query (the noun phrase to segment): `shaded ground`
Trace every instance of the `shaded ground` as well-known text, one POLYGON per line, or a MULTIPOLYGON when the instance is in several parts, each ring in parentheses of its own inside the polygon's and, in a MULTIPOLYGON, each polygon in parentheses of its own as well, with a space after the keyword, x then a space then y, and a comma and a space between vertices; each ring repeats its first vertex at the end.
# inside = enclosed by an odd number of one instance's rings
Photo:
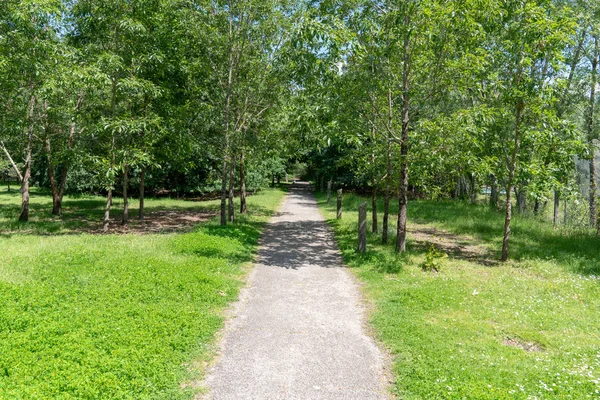
MULTIPOLYGON (((188 231, 193 228, 195 224, 206 221, 215 216, 214 212, 191 211, 175 210, 161 210, 146 214, 144 220, 140 221, 137 217, 132 218, 128 224, 122 226, 120 218, 111 218, 109 229, 109 233, 124 233, 149 234, 175 232, 183 232, 188 231)), ((87 223, 71 230, 75 233, 79 232, 92 233, 102 233, 102 223, 97 221, 85 221, 87 223)))
MULTIPOLYGON (((63 217, 52 216, 51 211, 52 206, 51 199, 44 191, 34 190, 30 206, 30 221, 26 223, 21 223, 17 221, 20 211, 20 196, 17 191, 11 193, 0 191, 0 235, 25 234, 77 234, 81 233, 96 234, 103 233, 102 229, 105 203, 105 199, 98 196, 65 197, 63 204, 63 217)), ((218 201, 204 202, 163 198, 148 198, 146 202, 144 222, 138 219, 137 201, 133 200, 130 204, 130 217, 129 224, 122 225, 123 206, 122 199, 115 198, 111 212, 110 228, 109 233, 118 234, 126 233, 149 234, 189 231, 194 225, 212 218, 218 211, 218 201)))
POLYGON ((207 398, 215 399, 386 399, 387 391, 383 355, 364 329, 364 312, 357 285, 347 270, 342 267, 341 256, 332 236, 316 206, 316 201, 304 184, 293 188, 279 213, 270 222, 262 239, 263 244, 248 289, 243 293, 231 320, 225 329, 221 358, 209 372, 206 383, 210 391, 207 398))
POLYGON ((472 237, 448 232, 445 230, 434 227, 430 225, 411 223, 408 227, 408 235, 418 246, 427 249, 430 245, 454 258, 467 260, 485 265, 495 265, 499 262, 493 258, 488 249, 472 237))

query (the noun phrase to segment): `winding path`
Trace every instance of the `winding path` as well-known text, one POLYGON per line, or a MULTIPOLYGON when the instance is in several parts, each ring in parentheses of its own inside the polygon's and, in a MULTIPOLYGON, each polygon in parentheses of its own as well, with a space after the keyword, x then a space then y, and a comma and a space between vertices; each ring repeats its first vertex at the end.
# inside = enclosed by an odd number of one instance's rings
POLYGON ((234 311, 234 315, 225 328, 220 358, 208 372, 205 384, 208 388, 208 398, 217 400, 266 399, 388 399, 384 369, 385 361, 382 353, 364 329, 364 310, 357 285, 349 272, 342 267, 341 255, 306 183, 293 186, 279 212, 270 222, 263 236, 258 262, 249 280, 249 287, 243 291, 234 311))

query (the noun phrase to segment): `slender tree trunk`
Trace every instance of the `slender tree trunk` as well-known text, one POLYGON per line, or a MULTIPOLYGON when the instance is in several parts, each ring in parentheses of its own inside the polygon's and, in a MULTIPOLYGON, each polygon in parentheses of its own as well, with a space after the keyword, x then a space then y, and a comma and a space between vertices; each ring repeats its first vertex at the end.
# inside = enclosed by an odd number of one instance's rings
MULTIPOLYGON (((376 158, 374 150, 371 153, 371 165, 372 171, 371 175, 372 195, 372 232, 377 234, 378 230, 378 221, 377 198, 377 183, 375 173, 376 158)), ((377 134, 375 126, 376 114, 375 106, 371 100, 371 116, 373 124, 370 129, 371 133, 371 138, 373 147, 375 148, 376 142, 376 134, 377 134)), ((374 66, 372 63, 372 71, 374 74, 374 66)))
POLYGON ((391 197, 392 160, 392 139, 390 131, 393 129, 393 100, 391 88, 388 91, 388 114, 386 142, 386 177, 384 199, 384 211, 382 227, 382 243, 387 244, 389 240, 389 209, 391 197))
POLYGON ((50 138, 46 137, 44 140, 44 145, 47 158, 48 168, 48 174, 50 182, 51 189, 53 202, 52 215, 60 215, 59 197, 59 193, 56 180, 54 167, 52 162, 51 147, 50 138))
POLYGON ((375 178, 376 177, 372 176, 372 182, 373 186, 372 193, 372 230, 373 234, 378 232, 378 223, 377 202, 377 190, 376 185, 375 178))
POLYGON ((109 228, 110 216, 110 209, 112 204, 112 200, 113 190, 111 187, 108 191, 105 209, 103 223, 103 230, 104 232, 108 232, 109 228))
POLYGON ((536 198, 534 204, 534 215, 538 215, 539 213, 539 208, 540 204, 539 199, 536 198))
POLYGON ((560 194, 558 190, 554 190, 554 198, 553 219, 553 226, 556 228, 558 226, 559 212, 560 198, 560 194))
POLYGON ((516 187, 514 189, 516 197, 517 202, 518 212, 519 214, 523 214, 525 210, 526 203, 526 199, 525 190, 522 186, 518 191, 516 187))
POLYGON ((471 202, 472 204, 476 204, 477 202, 477 194, 478 196, 476 185, 477 187, 475 174, 471 173, 470 175, 471 187, 471 202))
POLYGON ((491 184, 490 205, 493 209, 497 209, 498 207, 498 187, 497 180, 495 176, 496 175, 491 175, 492 180, 491 184))
MULTIPOLYGON (((109 229, 110 215, 110 211, 112 204, 114 177, 112 182, 110 182, 107 198, 103 222, 103 231, 107 233, 109 229)), ((111 115, 114 117, 116 114, 116 96, 118 80, 114 76, 112 80, 111 95, 111 115)), ((110 150, 111 158, 111 162, 110 166, 111 170, 115 167, 115 135, 114 130, 111 134, 111 146, 110 150)))
POLYGON ((123 173, 123 199, 124 205, 123 212, 122 225, 128 224, 129 220, 129 215, 128 192, 128 185, 129 181, 128 177, 129 173, 129 165, 125 163, 123 173))
POLYGON ((240 156, 240 162, 239 166, 240 180, 241 189, 240 198, 240 214, 246 214, 247 212, 246 195, 247 197, 246 190, 246 186, 245 163, 245 153, 242 149, 240 156))
POLYGON ((19 219, 22 222, 28 222, 29 218, 30 188, 31 167, 32 157, 32 150, 34 130, 34 115, 37 98, 33 95, 30 100, 29 109, 29 117, 30 125, 28 129, 26 153, 25 168, 21 188, 22 198, 21 213, 19 219))
POLYGON ((227 225, 227 199, 228 195, 227 191, 228 171, 228 164, 227 160, 229 149, 229 138, 227 133, 225 139, 225 144, 223 152, 222 168, 221 185, 221 195, 220 218, 220 222, 222 226, 227 225))
POLYGON ((591 86, 589 105, 587 120, 588 145, 590 149, 591 156, 589 161, 590 183, 589 205, 590 215, 590 226, 595 227, 597 224, 598 216, 596 203, 597 195, 596 169, 595 166, 595 147, 594 142, 595 136, 594 129, 595 103, 598 67, 599 47, 598 38, 596 35, 594 38, 595 49, 592 61, 591 86))
POLYGON ((228 202, 228 219, 232 224, 235 220, 234 197, 235 183, 235 172, 236 166, 235 157, 232 151, 232 157, 230 165, 229 178, 228 202))
POLYGON ((512 156, 510 160, 508 181, 506 189, 506 210, 504 232, 501 261, 507 261, 509 256, 509 242, 511 230, 512 206, 511 199, 511 195, 514 185, 514 180, 518 153, 520 142, 520 127, 522 115, 524 108, 523 102, 519 100, 516 105, 514 137, 514 146, 512 156))
MULTIPOLYGON (((407 33, 404 38, 404 50, 402 102, 402 132, 400 144, 400 156, 401 160, 400 171, 399 200, 399 207, 397 229, 397 234, 395 250, 398 252, 402 252, 406 251, 406 235, 408 192, 409 167, 408 162, 408 138, 410 118, 409 111, 409 92, 410 88, 409 84, 410 58, 410 46, 409 36, 407 33)), ((405 26, 409 26, 410 22, 408 14, 405 14, 405 26)))
POLYGON ((23 176, 20 171, 17 165, 16 164, 2 141, 0 141, 0 147, 1 145, 3 151, 8 159, 17 175, 19 182, 23 182, 23 176))
POLYGON ((139 204, 138 217, 140 220, 144 220, 145 216, 144 214, 145 210, 144 211, 145 204, 144 206, 145 186, 145 182, 146 168, 142 167, 140 174, 140 183, 139 204))
POLYGON ((563 202, 563 224, 566 228, 567 224, 567 216, 568 218, 567 208, 568 202, 566 196, 563 202))
MULTIPOLYGON (((61 172, 60 181, 57 200, 53 207, 53 212, 55 215, 62 216, 62 206, 66 185, 69 163, 69 157, 67 157, 63 164, 61 172)), ((69 136, 67 142, 67 150, 69 151, 72 149, 75 136, 76 128, 76 123, 74 118, 70 125, 69 136)), ((76 113, 78 113, 80 109, 83 102, 83 95, 80 93, 78 97, 76 109, 76 113)))
POLYGON ((48 119, 48 107, 47 100, 44 99, 43 104, 43 113, 42 117, 44 124, 44 137, 43 142, 46 155, 49 181, 50 181, 51 190, 53 203, 52 214, 55 215, 60 215, 57 214, 58 192, 57 184, 56 180, 55 171, 52 159, 52 154, 50 136, 50 129, 48 119))

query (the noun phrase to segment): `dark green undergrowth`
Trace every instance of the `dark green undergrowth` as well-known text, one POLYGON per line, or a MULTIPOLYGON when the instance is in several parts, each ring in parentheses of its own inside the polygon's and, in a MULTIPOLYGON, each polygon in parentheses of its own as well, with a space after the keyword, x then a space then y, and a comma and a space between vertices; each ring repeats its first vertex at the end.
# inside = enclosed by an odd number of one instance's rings
POLYGON ((515 260, 502 264, 495 261, 502 234, 503 215, 485 207, 456 202, 413 201, 409 206, 409 220, 459 234, 469 234, 482 248, 490 250, 478 260, 453 255, 435 260, 437 272, 423 270, 429 248, 417 244, 409 235, 408 254, 397 255, 393 250, 394 235, 387 246, 380 245, 380 234, 369 234, 367 254, 356 254, 357 208, 362 199, 352 195, 344 197, 344 219, 336 222, 333 201, 327 206, 323 195, 318 195, 319 203, 334 230, 346 263, 364 284, 365 293, 375 306, 370 321, 378 337, 394 356, 395 393, 405 399, 572 399, 600 398, 600 281, 598 269, 600 242, 592 233, 558 230, 532 218, 515 217, 511 253, 515 260))
MULTIPOLYGON (((236 298, 245 273, 243 266, 253 259, 262 227, 282 199, 282 191, 270 190, 249 198, 249 216, 240 216, 236 224, 221 228, 214 220, 198 225, 192 232, 148 235, 99 235, 75 234, 54 236, 32 234, 31 231, 47 232, 49 222, 31 222, 26 235, 15 232, 0 237, 0 399, 191 399, 195 393, 187 383, 199 378, 202 363, 212 355, 215 332, 222 326, 224 307, 236 298)), ((157 200, 152 206, 169 208, 190 207, 185 201, 157 200)), ((194 206, 214 207, 213 202, 194 206)), ((80 199, 68 199, 80 205, 80 199)))

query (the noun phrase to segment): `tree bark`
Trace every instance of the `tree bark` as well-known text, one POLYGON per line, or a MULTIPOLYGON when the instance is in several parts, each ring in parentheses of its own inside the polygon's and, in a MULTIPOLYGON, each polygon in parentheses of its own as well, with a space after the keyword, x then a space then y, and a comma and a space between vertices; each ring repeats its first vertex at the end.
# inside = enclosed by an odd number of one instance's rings
POLYGON ((361 203, 359 206, 359 211, 358 234, 358 253, 366 253, 367 237, 367 216, 366 203, 361 203))
POLYGON ((388 126, 386 156, 386 178, 384 200, 384 210, 382 232, 382 243, 386 245, 389 241, 389 210, 391 195, 392 160, 392 144, 391 131, 393 128, 393 101, 391 89, 388 89, 388 120, 387 122, 388 126))
MULTIPOLYGON (((377 191, 376 187, 373 187, 371 198, 372 202, 372 232, 377 234, 378 230, 378 222, 377 201, 377 191)), ((374 176, 371 181, 374 182, 374 176)))
MULTIPOLYGON (((53 214, 60 216, 62 215, 62 206, 66 184, 68 169, 70 160, 68 156, 63 164, 61 172, 57 201, 53 206, 53 214)), ((72 149, 75 136, 76 128, 75 118, 71 123, 68 140, 67 141, 67 150, 69 151, 72 149)), ((83 102, 83 95, 79 93, 76 108, 76 113, 78 113, 80 109, 83 102)))
POLYGON ((563 224, 566 228, 567 224, 567 219, 568 215, 567 210, 567 206, 568 204, 566 196, 563 202, 563 224))
POLYGON ((599 48, 598 37, 594 36, 594 53, 592 61, 591 86, 587 123, 588 143, 590 154, 589 166, 590 178, 589 208, 590 212, 590 227, 596 227, 598 218, 596 202, 597 196, 596 170, 595 165, 595 150, 594 141, 595 137, 594 130, 595 104, 596 87, 597 83, 599 48))
POLYGON ((129 215, 128 192, 128 185, 129 165, 125 163, 123 173, 123 200, 124 204, 122 221, 122 225, 128 224, 129 220, 129 215))
POLYGON ((498 207, 498 184, 495 175, 491 175, 491 187, 490 192, 491 190, 490 197, 490 205, 493 209, 497 209, 498 207))
POLYGON ((112 199, 113 191, 111 187, 108 191, 105 209, 103 223, 103 230, 104 232, 108 232, 109 228, 110 214, 110 210, 112 203, 112 199))
POLYGON ((44 145, 47 158, 48 168, 48 174, 50 182, 51 189, 53 202, 52 214, 59 216, 60 214, 60 208, 58 207, 59 201, 59 194, 56 180, 54 167, 52 162, 51 147, 50 138, 46 137, 44 140, 44 145))
POLYGON ((235 220, 234 197, 235 183, 235 172, 236 166, 235 157, 232 153, 232 157, 230 165, 229 178, 228 202, 228 219, 232 224, 235 220))
POLYGON ((0 141, 0 145, 2 148, 5 154, 12 166, 17 175, 19 182, 23 182, 23 176, 20 171, 10 154, 5 146, 4 142, 0 141))
POLYGON ((245 153, 242 149, 240 156, 240 162, 239 166, 240 180, 241 191, 240 196, 240 214, 246 214, 247 212, 246 195, 247 197, 246 190, 246 186, 245 163, 245 153))
POLYGON ((140 220, 144 220, 145 216, 144 202, 145 198, 145 182, 146 168, 142 167, 140 174, 140 183, 139 204, 138 217, 140 220))
MULTIPOLYGON (((110 215, 110 211, 112 204, 113 189, 114 181, 114 176, 110 183, 107 198, 103 222, 103 231, 107 233, 109 229, 110 215)), ((113 76, 112 82, 111 93, 111 115, 114 117, 116 114, 116 100, 118 80, 116 76, 113 76)), ((111 170, 115 167, 115 135, 114 130, 111 134, 111 146, 110 148, 111 162, 110 166, 111 170)))
POLYGON ((511 230, 510 228, 512 215, 512 210, 511 195, 514 185, 514 180, 518 153, 520 142, 520 127, 524 105, 520 99, 516 105, 514 139, 514 146, 512 156, 510 160, 508 181, 506 189, 506 210, 504 232, 502 250, 501 261, 507 261, 509 256, 509 242, 511 230))
POLYGON ((476 185, 477 187, 475 174, 471 173, 470 175, 471 187, 471 202, 472 204, 476 204, 477 202, 477 194, 478 196, 476 185))
POLYGON ((29 105, 29 117, 30 125, 28 129, 26 153, 25 168, 21 188, 22 197, 21 212, 19 219, 22 222, 28 222, 29 219, 30 187, 29 183, 31 175, 32 150, 34 130, 34 116, 36 101, 37 101, 35 95, 32 95, 29 105))
MULTIPOLYGON (((409 36, 407 33, 404 38, 404 53, 402 103, 402 133, 400 143, 400 174, 399 197, 399 207, 397 229, 397 234, 395 250, 398 252, 402 252, 406 251, 406 235, 408 192, 409 167, 408 162, 408 138, 410 118, 409 112, 410 90, 409 80, 410 60, 409 36)), ((408 14, 405 14, 405 26, 409 26, 410 22, 408 14)))
POLYGON ((517 202, 518 214, 523 214, 525 210, 526 204, 526 193, 524 188, 522 187, 518 191, 516 187, 514 188, 517 202))
POLYGON ((223 152, 222 168, 221 185, 221 194, 220 217, 220 224, 224 227, 227 223, 227 199, 228 195, 227 190, 228 172, 228 164, 227 159, 229 151, 229 136, 226 132, 225 137, 225 144, 223 152))
POLYGON ((555 229, 558 225, 559 212, 560 198, 560 194, 558 190, 554 190, 554 198, 553 219, 553 225, 555 229))

